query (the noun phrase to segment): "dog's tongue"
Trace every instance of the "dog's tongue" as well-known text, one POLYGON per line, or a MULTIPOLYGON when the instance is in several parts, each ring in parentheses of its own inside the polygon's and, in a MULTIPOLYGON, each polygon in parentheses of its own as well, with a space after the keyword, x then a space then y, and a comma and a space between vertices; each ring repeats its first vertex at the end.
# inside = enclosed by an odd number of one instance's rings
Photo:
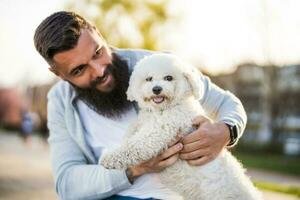
POLYGON ((153 100, 155 103, 160 103, 164 101, 164 97, 154 97, 153 100))

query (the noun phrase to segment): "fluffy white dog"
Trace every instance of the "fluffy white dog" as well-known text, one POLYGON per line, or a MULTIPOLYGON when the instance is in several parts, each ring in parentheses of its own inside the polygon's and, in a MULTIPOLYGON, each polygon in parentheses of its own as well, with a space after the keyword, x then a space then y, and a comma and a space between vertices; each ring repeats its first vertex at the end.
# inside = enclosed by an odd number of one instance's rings
MULTIPOLYGON (((203 86, 200 80, 198 70, 182 62, 172 55, 164 54, 155 54, 142 59, 136 66, 132 74, 127 94, 129 100, 138 102, 140 110, 137 121, 133 124, 128 133, 124 142, 119 148, 108 151, 104 153, 99 162, 105 167, 111 169, 124 169, 130 166, 139 164, 156 156, 168 148, 168 146, 174 142, 178 132, 185 134, 191 133, 192 121, 197 115, 204 115, 204 112, 198 100, 202 96, 203 86)), ((225 148, 216 159, 202 166, 191 166, 185 161, 179 159, 176 163, 162 171, 160 175, 162 182, 188 200, 258 200, 263 198, 246 175, 241 165, 225 148)))

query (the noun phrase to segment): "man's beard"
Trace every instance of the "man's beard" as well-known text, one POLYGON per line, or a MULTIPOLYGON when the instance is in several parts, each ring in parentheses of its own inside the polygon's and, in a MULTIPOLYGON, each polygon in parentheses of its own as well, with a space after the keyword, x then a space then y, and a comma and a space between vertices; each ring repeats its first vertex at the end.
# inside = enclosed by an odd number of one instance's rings
POLYGON ((76 91, 79 99, 86 103, 89 107, 98 113, 106 117, 111 118, 120 118, 123 113, 129 110, 131 103, 127 99, 126 93, 129 83, 129 71, 127 63, 114 53, 112 55, 112 63, 107 66, 105 73, 110 73, 114 77, 115 85, 111 92, 102 92, 97 89, 97 85, 101 82, 102 78, 100 76, 95 80, 91 81, 89 88, 80 88, 72 84, 76 91))

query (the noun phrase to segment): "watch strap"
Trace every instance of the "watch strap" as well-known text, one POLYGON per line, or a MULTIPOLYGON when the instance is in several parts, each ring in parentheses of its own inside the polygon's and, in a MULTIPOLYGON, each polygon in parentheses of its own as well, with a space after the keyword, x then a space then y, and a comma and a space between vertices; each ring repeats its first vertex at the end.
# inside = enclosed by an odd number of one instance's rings
POLYGON ((236 143, 238 139, 237 128, 235 125, 232 125, 225 123, 229 129, 230 135, 230 141, 228 145, 226 146, 231 146, 235 144, 236 143))

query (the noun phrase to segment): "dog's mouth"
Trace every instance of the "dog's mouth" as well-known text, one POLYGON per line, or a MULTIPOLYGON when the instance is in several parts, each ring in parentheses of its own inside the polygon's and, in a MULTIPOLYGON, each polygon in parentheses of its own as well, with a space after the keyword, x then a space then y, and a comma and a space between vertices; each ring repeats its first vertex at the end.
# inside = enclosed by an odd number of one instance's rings
POLYGON ((155 95, 157 96, 152 96, 151 99, 154 103, 159 104, 165 101, 166 97, 162 95, 155 95))
POLYGON ((152 102, 156 104, 160 104, 169 99, 167 96, 163 95, 156 95, 149 97, 145 97, 144 100, 146 102, 152 102))

